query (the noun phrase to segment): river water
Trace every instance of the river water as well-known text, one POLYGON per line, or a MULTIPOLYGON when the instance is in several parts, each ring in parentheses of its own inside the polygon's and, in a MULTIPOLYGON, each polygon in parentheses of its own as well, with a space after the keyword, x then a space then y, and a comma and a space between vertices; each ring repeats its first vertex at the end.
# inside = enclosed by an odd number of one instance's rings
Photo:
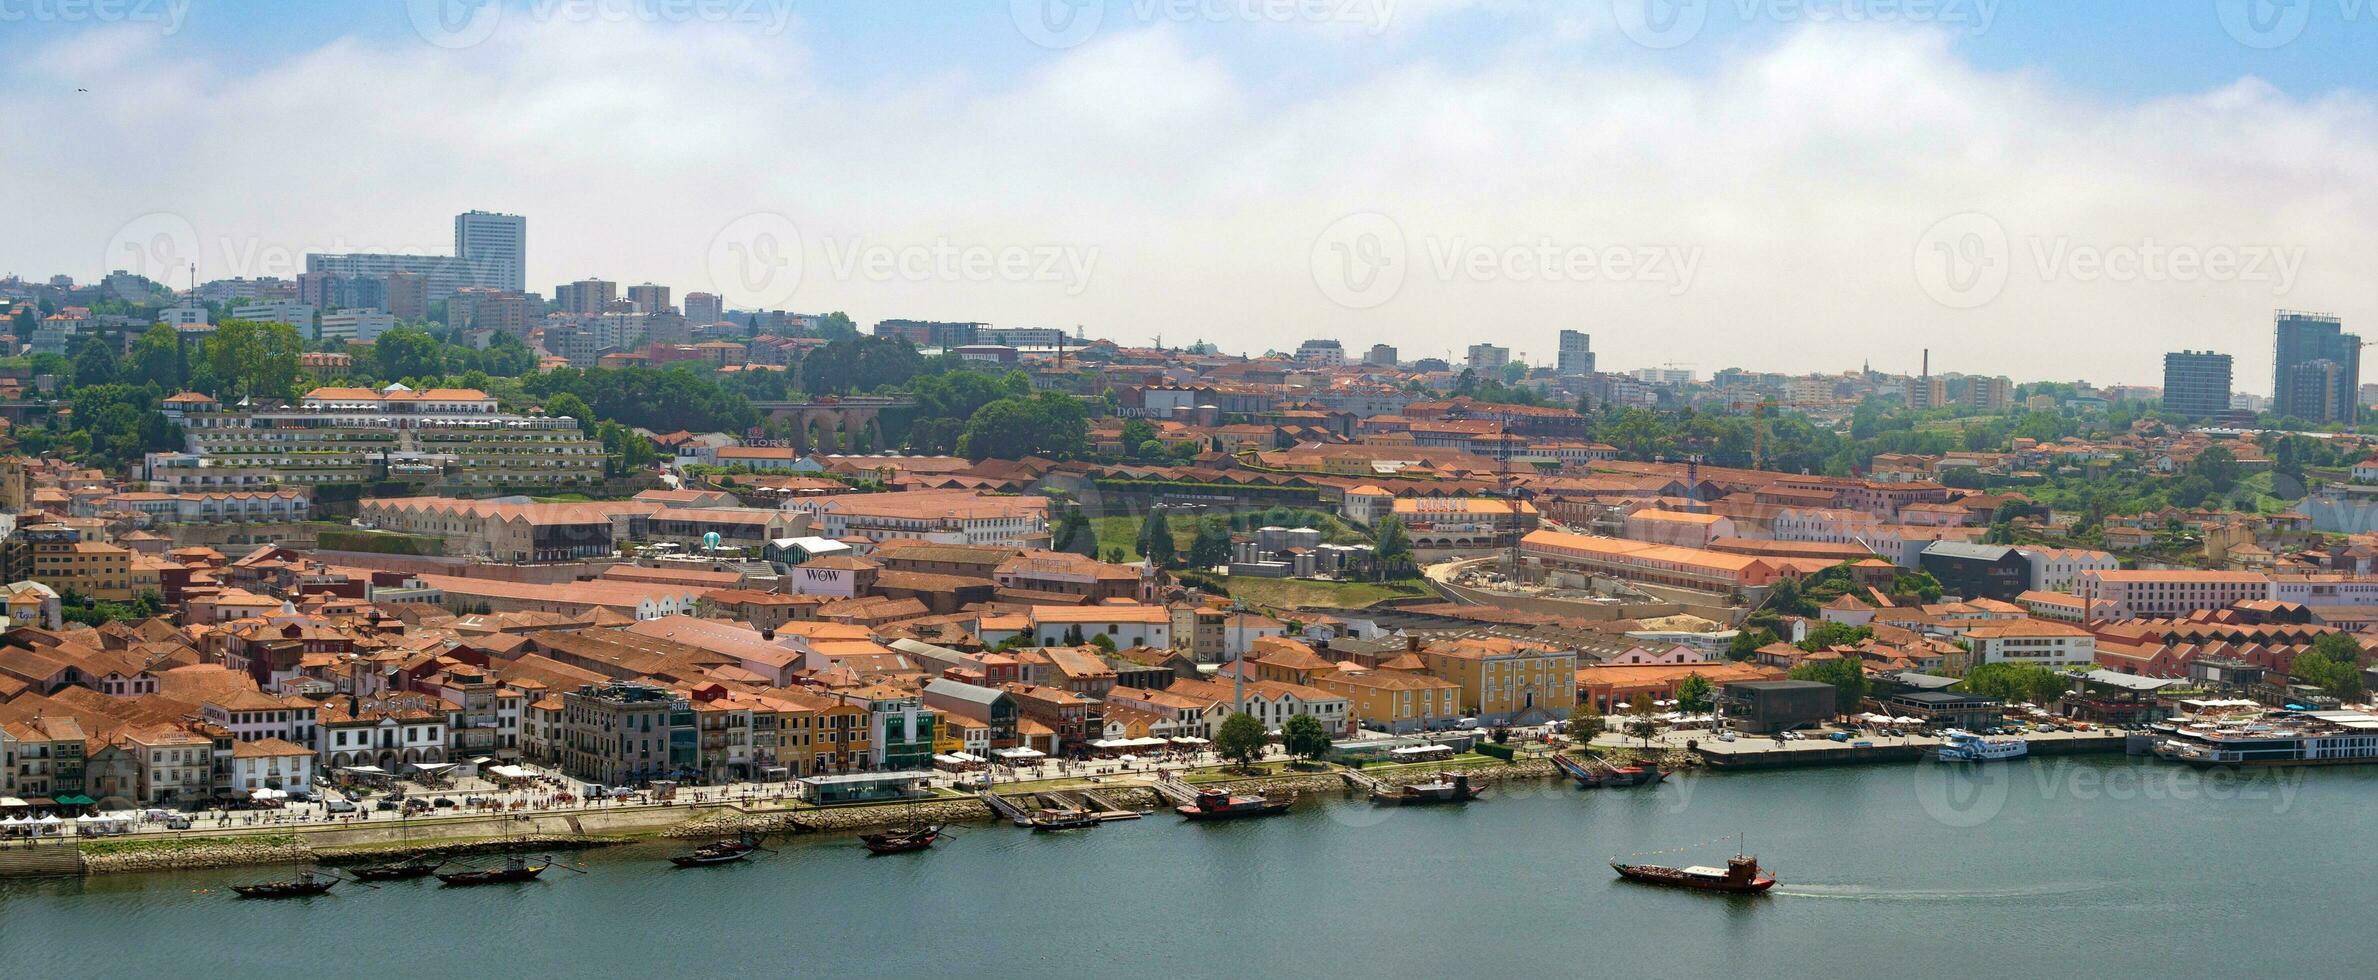
POLYGON ((1652 789, 1583 792, 1550 782, 1500 786, 1465 808, 1378 809, 1331 794, 1302 801, 1289 816, 1236 824, 1185 824, 1169 814, 1056 835, 974 824, 926 854, 870 857, 849 837, 799 838, 748 864, 679 871, 662 860, 683 845, 657 843, 584 854, 587 875, 553 871, 527 885, 442 890, 432 879, 282 902, 236 901, 224 887, 287 869, 234 869, 0 884, 0 977, 321 976, 472 977, 695 976, 1705 976, 2035 976, 2370 975, 2373 911, 2363 846, 2378 818, 2378 768, 2217 775, 2134 759, 2037 759, 1963 770, 1931 764, 1679 777, 1652 789), (1609 858, 1699 844, 1642 861, 1721 864, 1738 832, 1783 884, 1767 897, 1743 898, 1649 888, 1615 880, 1609 858))

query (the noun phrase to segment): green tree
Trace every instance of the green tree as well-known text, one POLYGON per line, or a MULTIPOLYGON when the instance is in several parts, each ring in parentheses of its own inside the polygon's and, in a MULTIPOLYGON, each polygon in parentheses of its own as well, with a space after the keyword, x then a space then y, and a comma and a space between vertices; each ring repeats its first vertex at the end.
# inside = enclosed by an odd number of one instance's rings
POLYGON ((1389 516, 1379 520, 1374 540, 1374 559, 1382 576, 1400 579, 1410 574, 1414 559, 1412 542, 1407 529, 1400 518, 1389 516))
POLYGON ((382 334, 374 344, 380 370, 384 376, 393 379, 412 379, 441 378, 447 373, 446 345, 426 331, 409 327, 398 327, 382 334))
POLYGON ((1138 534, 1137 544, 1140 551, 1153 568, 1166 568, 1176 562, 1175 544, 1166 509, 1160 505, 1150 509, 1138 534))
POLYGON ((834 311, 821 318, 816 329, 816 336, 829 340, 855 339, 860 336, 859 330, 851 317, 843 311, 834 311))
POLYGON ((1677 697, 1680 711, 1688 713, 1701 713, 1710 711, 1714 703, 1714 685, 1699 673, 1692 673, 1678 684, 1677 697))
POLYGON ((154 385, 164 392, 176 393, 185 387, 184 355, 180 333, 170 325, 156 324, 140 335, 123 364, 123 380, 133 385, 154 385))
POLYGON ((549 397, 543 406, 548 417, 567 417, 576 420, 582 432, 588 435, 594 435, 599 422, 592 408, 581 398, 575 394, 565 391, 549 397))
POLYGON ((1806 661, 1788 671, 1790 679, 1816 681, 1833 685, 1835 689, 1837 713, 1846 714, 1854 711, 1867 693, 1869 682, 1865 676, 1862 663, 1857 658, 1844 658, 1806 661))
POLYGON ((1283 748, 1290 754, 1307 760, 1316 761, 1324 757, 1331 751, 1332 741, 1326 728, 1317 717, 1307 714, 1297 714, 1283 722, 1282 733, 1283 748))
POLYGON ((2359 699, 2366 691, 2362 673, 2363 650, 2358 640, 2349 634, 2331 633, 2317 638, 2310 648, 2291 661, 2289 673, 2296 680, 2320 687, 2324 693, 2341 701, 2359 699))
POLYGON ((1814 652, 1836 646, 1854 646, 1872 637, 1873 631, 1868 627, 1852 627, 1842 623, 1827 621, 1812 623, 1807 639, 1798 644, 1803 651, 1814 652))
POLYGON ((95 334, 88 334, 78 338, 73 357, 73 385, 81 386, 110 384, 117 380, 119 369, 118 360, 108 341, 95 334))
POLYGON ((1120 440, 1124 453, 1135 458, 1145 458, 1150 454, 1140 451, 1143 444, 1156 440, 1157 432, 1156 427, 1144 419, 1134 418, 1126 421, 1122 426, 1120 440))
POLYGON ((1208 515, 1198 519, 1187 556, 1188 565, 1201 570, 1228 564, 1231 559, 1232 541, 1227 519, 1219 515, 1208 515))
POLYGON ((1761 628, 1746 628, 1738 630, 1730 643, 1726 654, 1729 659, 1739 661, 1751 659, 1763 647, 1779 642, 1777 635, 1769 630, 1761 628))
POLYGON ((1626 734, 1637 739, 1647 745, 1652 737, 1658 733, 1659 728, 1657 720, 1647 711, 1631 714, 1626 723, 1626 734))
POLYGON ((1581 745, 1588 744, 1606 730, 1606 721, 1604 716, 1595 711, 1589 703, 1581 701, 1572 713, 1567 722, 1567 734, 1574 743, 1581 745))
POLYGON ((1818 606, 1803 597, 1798 581, 1785 577, 1776 582, 1762 606, 1780 616, 1795 616, 1805 618, 1812 618, 1819 614, 1818 606))
POLYGON ((228 402, 239 398, 282 399, 291 396, 298 377, 297 358, 305 346, 294 328, 287 324, 231 320, 222 322, 205 342, 204 361, 218 398, 228 402))
POLYGON ((1979 665, 1968 670, 1957 686, 1966 692, 2011 702, 2050 703, 2061 697, 2070 683, 2055 671, 2042 665, 2000 662, 1979 665))
POLYGON ((1217 731, 1214 741, 1216 751, 1224 757, 1233 760, 1243 767, 1251 765, 1261 758, 1269 739, 1262 723, 1251 714, 1241 711, 1227 717, 1217 731))
POLYGON ((1081 455, 1086 444, 1087 416, 1079 400, 1056 392, 1041 392, 1028 398, 1008 397, 989 403, 972 415, 958 441, 957 452, 971 459, 1015 459, 1034 455, 1061 458, 1081 455))

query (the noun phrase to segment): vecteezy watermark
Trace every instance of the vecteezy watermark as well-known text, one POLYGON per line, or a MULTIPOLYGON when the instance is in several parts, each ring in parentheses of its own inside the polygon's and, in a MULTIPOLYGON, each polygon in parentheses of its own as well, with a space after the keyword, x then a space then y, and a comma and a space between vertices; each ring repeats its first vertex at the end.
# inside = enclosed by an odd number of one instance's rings
POLYGON ((1646 48, 1666 49, 1682 46, 1698 37, 1714 11, 1746 23, 1918 23, 1958 27, 1974 37, 1986 33, 1994 23, 2001 0, 1610 0, 1613 22, 1626 38, 1646 48))
POLYGON ((1995 218, 1979 212, 1963 212, 1935 222, 1916 242, 1912 261, 1918 286, 1937 303, 1956 309, 1974 309, 1989 304, 2003 292, 2016 270, 2025 267, 2038 282, 2117 283, 2266 283, 2274 296, 2289 293, 2303 268, 2305 248, 2267 243, 2165 243, 2152 238, 2110 243, 2083 240, 2070 235, 2029 235, 2016 238, 1995 218))
POLYGON ((1054 285, 1071 298, 1085 290, 1100 256, 1099 248, 1054 244, 967 244, 939 238, 925 243, 884 243, 859 239, 823 241, 822 248, 828 274, 839 281, 993 283, 1054 285))
MULTIPOLYGON (((1662 285, 1671 296, 1689 291, 1702 255, 1695 246, 1567 242, 1545 237, 1525 243, 1482 242, 1462 235, 1422 235, 1420 272, 1440 282, 1583 284, 1648 283, 1662 285)), ((1337 219, 1317 236, 1308 254, 1315 284, 1328 300, 1352 310, 1372 309, 1394 299, 1412 273, 1411 246, 1399 222, 1379 212, 1360 212, 1337 219)))
MULTIPOLYGON (((160 211, 139 215, 126 223, 107 241, 100 268, 109 272, 123 271, 160 283, 177 282, 201 260, 201 243, 198 231, 188 219, 176 213, 160 211)), ((134 303, 145 300, 145 296, 119 295, 119 299, 134 303)), ((118 288, 119 293, 134 292, 128 284, 118 288)))
MULTIPOLYGON (((746 26, 765 34, 781 34, 790 26, 795 0, 533 0, 511 14, 541 23, 714 23, 746 26)), ((469 48, 489 39, 507 15, 502 0, 404 0, 414 32, 434 46, 453 49, 469 48)))
POLYGON ((1406 244, 1400 224, 1378 212, 1360 212, 1342 217, 1323 230, 1308 252, 1314 283, 1329 300, 1352 310, 1370 309, 1390 301, 1400 290, 1407 273, 1408 260, 1406 244))
POLYGON ((1937 822, 1956 829, 1977 827, 1999 816, 2017 787, 2042 800, 2191 801, 2268 803, 2274 816, 2289 813, 2308 775, 2302 766, 2241 769, 2217 768, 2202 769, 2141 762, 2106 764, 2060 760, 2028 759, 2003 763, 1944 763, 1927 756, 1915 770, 1914 791, 1920 806, 1937 822))
POLYGON ((1543 237, 1532 243, 1501 246, 1471 241, 1462 237, 1428 238, 1424 243, 1431 269, 1440 281, 1572 283, 1654 283, 1663 285, 1671 296, 1689 291, 1701 257, 1699 247, 1676 245, 1632 245, 1565 243, 1543 237))
MULTIPOLYGON (((1225 23, 1349 25, 1374 36, 1384 32, 1391 21, 1397 0, 1118 0, 1112 5, 1130 10, 1132 21, 1139 24, 1178 23, 1225 23)), ((1033 44, 1056 50, 1078 46, 1094 36, 1105 21, 1110 0, 1010 0, 1010 15, 1019 32, 1033 44)))
POLYGON ((797 225, 788 217, 771 211, 742 215, 725 226, 714 237, 707 251, 707 267, 713 287, 722 295, 765 308, 783 307, 798 289, 804 272, 804 248, 797 225))
MULTIPOLYGON (((2214 0, 2216 14, 2225 32, 2242 45, 2265 50, 2283 47, 2300 37, 2307 27, 2315 0, 2214 0)), ((2344 19, 2351 20, 2360 15, 2371 0, 2337 0, 2344 19)))
POLYGON ((192 0, 0 0, 0 25, 25 23, 50 24, 91 23, 114 24, 155 24, 163 35, 177 34, 185 23, 192 0))

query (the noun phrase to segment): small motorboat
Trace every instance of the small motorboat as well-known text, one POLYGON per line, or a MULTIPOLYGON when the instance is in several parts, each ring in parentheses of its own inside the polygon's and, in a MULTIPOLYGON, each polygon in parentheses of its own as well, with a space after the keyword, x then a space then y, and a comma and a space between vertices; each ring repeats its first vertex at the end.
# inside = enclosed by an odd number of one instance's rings
POLYGON ((404 860, 392 863, 351 868, 347 873, 358 880, 370 882, 408 880, 426 877, 438 870, 445 863, 442 859, 434 860, 427 855, 414 855, 404 860))
POLYGON ((680 868, 716 865, 740 861, 759 849, 757 838, 747 835, 738 839, 721 840, 703 845, 689 854, 670 857, 671 863, 680 868))
POLYGON ((465 886, 517 882, 534 880, 550 866, 550 859, 544 864, 531 864, 523 855, 508 855, 504 866, 499 868, 437 873, 436 877, 447 886, 465 886))
POLYGON ((294 878, 286 880, 233 886, 232 891, 240 898, 272 899, 316 896, 328 893, 339 878, 317 875, 313 870, 298 872, 294 878))
POLYGON ((940 825, 926 826, 913 826, 901 829, 860 835, 863 845, 873 854, 887 854, 906 853, 927 850, 938 840, 944 827, 940 825))
POLYGON ((1219 789, 1207 789, 1198 793, 1193 803, 1176 807, 1176 812, 1187 819, 1195 821, 1215 821, 1273 816, 1287 811, 1294 802, 1294 796, 1276 800, 1259 795, 1233 795, 1219 789))

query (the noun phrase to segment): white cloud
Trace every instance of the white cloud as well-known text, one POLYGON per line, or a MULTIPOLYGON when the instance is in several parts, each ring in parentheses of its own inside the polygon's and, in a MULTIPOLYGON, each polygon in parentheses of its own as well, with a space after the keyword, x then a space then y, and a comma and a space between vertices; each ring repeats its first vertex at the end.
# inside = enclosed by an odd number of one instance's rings
POLYGON ((130 30, 93 30, 22 64, 0 84, 21 125, 0 170, 15 203, 0 269, 95 275, 115 229, 150 211, 182 215, 204 240, 202 275, 290 273, 306 249, 443 249, 454 212, 478 206, 530 216, 532 289, 587 275, 708 290, 711 239, 737 217, 766 210, 791 216, 808 246, 794 309, 1070 325, 1128 340, 1208 338, 1232 349, 1291 348, 1307 334, 1398 344, 1410 357, 1491 339, 1548 360, 1555 329, 1588 329, 1610 368, 1669 362, 1782 369, 1909 368, 1928 346, 1936 369, 2154 383, 2163 350, 2211 347, 2236 354, 2241 388, 2267 385, 2269 311, 2278 306, 2331 310, 2378 331, 2356 262, 2375 245, 2378 109, 2358 92, 2297 100, 2255 81, 2144 103, 2109 102, 2028 74, 1985 71, 1962 60, 1943 30, 1813 25, 1689 73, 1640 56, 1599 58, 1600 25, 1513 23, 1503 50, 1438 61, 1401 33, 1429 11, 1400 7, 1382 59, 1347 59, 1344 32, 1289 34, 1350 68, 1296 77, 1295 89, 1220 50, 1197 24, 1115 25, 1011 78, 946 71, 905 78, 814 60, 800 41, 731 25, 511 21, 473 49, 348 38, 264 67, 130 30), (1404 236, 1405 275, 1393 298, 1359 310, 1336 304, 1313 280, 1316 237, 1351 212, 1386 214, 1404 236), (1090 279, 835 275, 825 248, 1018 250, 1071 257, 1090 279), (1966 211, 1985 215, 2005 232, 2004 287, 1980 304, 1944 305, 1927 292, 1927 230, 1966 211), (2087 265, 2160 248, 2206 257, 2264 249, 2301 267, 2139 282, 2087 265), (1574 261, 1653 252, 1693 258, 1692 280, 1576 281, 1574 261), (1441 259, 1484 254, 1484 272, 1440 277, 1441 259), (104 76, 87 96, 60 81, 104 76))

